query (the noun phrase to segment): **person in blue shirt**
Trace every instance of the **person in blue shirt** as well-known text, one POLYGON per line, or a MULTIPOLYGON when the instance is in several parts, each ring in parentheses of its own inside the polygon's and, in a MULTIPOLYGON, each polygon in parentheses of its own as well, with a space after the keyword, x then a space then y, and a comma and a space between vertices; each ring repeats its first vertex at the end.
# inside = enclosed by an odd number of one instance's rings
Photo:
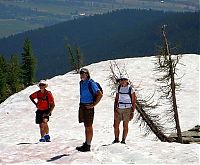
POLYGON ((98 104, 101 99, 103 95, 101 91, 95 82, 90 79, 90 74, 88 69, 84 68, 83 67, 80 71, 80 80, 81 78, 80 85, 80 96, 79 115, 79 123, 84 123, 85 131, 85 141, 82 146, 80 146, 76 147, 77 150, 83 152, 85 152, 90 151, 91 143, 93 136, 93 127, 94 111, 94 107, 98 104))

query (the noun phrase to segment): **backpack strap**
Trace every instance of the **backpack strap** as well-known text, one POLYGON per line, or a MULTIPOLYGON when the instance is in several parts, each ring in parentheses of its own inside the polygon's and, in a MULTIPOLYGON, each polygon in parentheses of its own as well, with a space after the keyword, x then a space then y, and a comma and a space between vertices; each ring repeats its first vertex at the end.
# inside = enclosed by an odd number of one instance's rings
POLYGON ((90 93, 91 93, 93 97, 93 102, 95 98, 95 94, 92 89, 92 82, 94 82, 91 78, 88 83, 88 89, 90 93))
POLYGON ((131 99, 131 103, 132 101, 132 96, 131 92, 132 90, 132 86, 130 84, 129 89, 129 95, 131 99))
POLYGON ((126 93, 120 92, 121 85, 119 85, 118 88, 118 93, 121 94, 129 94, 131 98, 131 94, 132 86, 129 86, 129 89, 128 93, 126 93))
POLYGON ((37 92, 37 99, 38 99, 46 100, 48 104, 48 108, 50 108, 49 100, 48 99, 48 95, 50 91, 45 90, 47 91, 45 93, 46 95, 44 97, 40 98, 38 97, 38 93, 41 91, 39 89, 37 92))
POLYGON ((120 86, 119 84, 118 89, 118 93, 120 93, 121 84, 120 86))

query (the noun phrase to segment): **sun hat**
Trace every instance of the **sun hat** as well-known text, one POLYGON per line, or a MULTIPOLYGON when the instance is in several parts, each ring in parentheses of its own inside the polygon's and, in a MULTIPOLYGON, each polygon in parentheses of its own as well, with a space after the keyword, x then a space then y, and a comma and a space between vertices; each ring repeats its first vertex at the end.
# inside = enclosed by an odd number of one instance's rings
POLYGON ((41 86, 39 85, 44 84, 45 88, 49 85, 48 84, 46 80, 40 80, 40 83, 39 81, 38 86, 41 86))

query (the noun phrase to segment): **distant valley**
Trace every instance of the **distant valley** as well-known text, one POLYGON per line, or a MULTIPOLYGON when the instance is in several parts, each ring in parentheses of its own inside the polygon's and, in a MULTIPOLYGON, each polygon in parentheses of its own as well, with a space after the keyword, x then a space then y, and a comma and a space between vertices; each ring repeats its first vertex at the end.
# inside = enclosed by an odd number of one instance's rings
POLYGON ((180 11, 178 12, 189 11, 193 12, 199 10, 199 2, 196 0, 142 0, 144 1, 138 0, 1 0, 0 3, 0 38, 6 37, 12 35, 26 31, 44 27, 56 24, 60 22, 71 20, 78 18, 87 16, 91 16, 95 14, 101 14, 109 12, 114 10, 121 9, 129 8, 136 9, 150 9, 164 11, 180 11))

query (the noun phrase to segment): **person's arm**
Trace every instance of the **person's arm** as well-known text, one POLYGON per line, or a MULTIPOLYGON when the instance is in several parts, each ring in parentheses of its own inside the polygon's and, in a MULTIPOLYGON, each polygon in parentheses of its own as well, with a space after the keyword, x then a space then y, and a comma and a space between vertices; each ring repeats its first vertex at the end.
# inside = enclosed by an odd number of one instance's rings
POLYGON ((49 114, 51 114, 55 106, 55 104, 56 103, 52 102, 50 104, 49 114))
POLYGON ((53 96, 51 92, 48 92, 48 97, 49 101, 48 99, 49 105, 49 116, 51 114, 55 106, 55 104, 53 96))
POLYGON ((96 99, 94 103, 90 105, 87 105, 86 108, 91 109, 89 108, 94 108, 99 102, 101 99, 103 95, 101 91, 99 89, 96 94, 96 99))
POLYGON ((36 105, 37 108, 37 104, 34 99, 35 99, 34 95, 36 94, 34 93, 29 96, 30 100, 36 105))
POLYGON ((118 112, 118 105, 119 93, 116 93, 114 104, 114 120, 118 118, 119 113, 118 112))
POLYGON ((134 91, 131 95, 131 97, 132 101, 131 99, 132 105, 132 112, 130 116, 130 119, 133 119, 135 108, 136 110, 136 95, 134 91))
POLYGON ((99 91, 101 90, 97 91, 96 95, 96 99, 94 103, 93 102, 93 106, 96 106, 99 102, 101 99, 103 95, 101 91, 99 91))
POLYGON ((136 95, 134 91, 132 94, 132 98, 131 96, 132 100, 131 99, 132 102, 132 112, 133 110, 133 113, 136 108, 136 95))
POLYGON ((116 93, 114 104, 114 112, 117 112, 118 107, 118 103, 119 93, 116 93))

